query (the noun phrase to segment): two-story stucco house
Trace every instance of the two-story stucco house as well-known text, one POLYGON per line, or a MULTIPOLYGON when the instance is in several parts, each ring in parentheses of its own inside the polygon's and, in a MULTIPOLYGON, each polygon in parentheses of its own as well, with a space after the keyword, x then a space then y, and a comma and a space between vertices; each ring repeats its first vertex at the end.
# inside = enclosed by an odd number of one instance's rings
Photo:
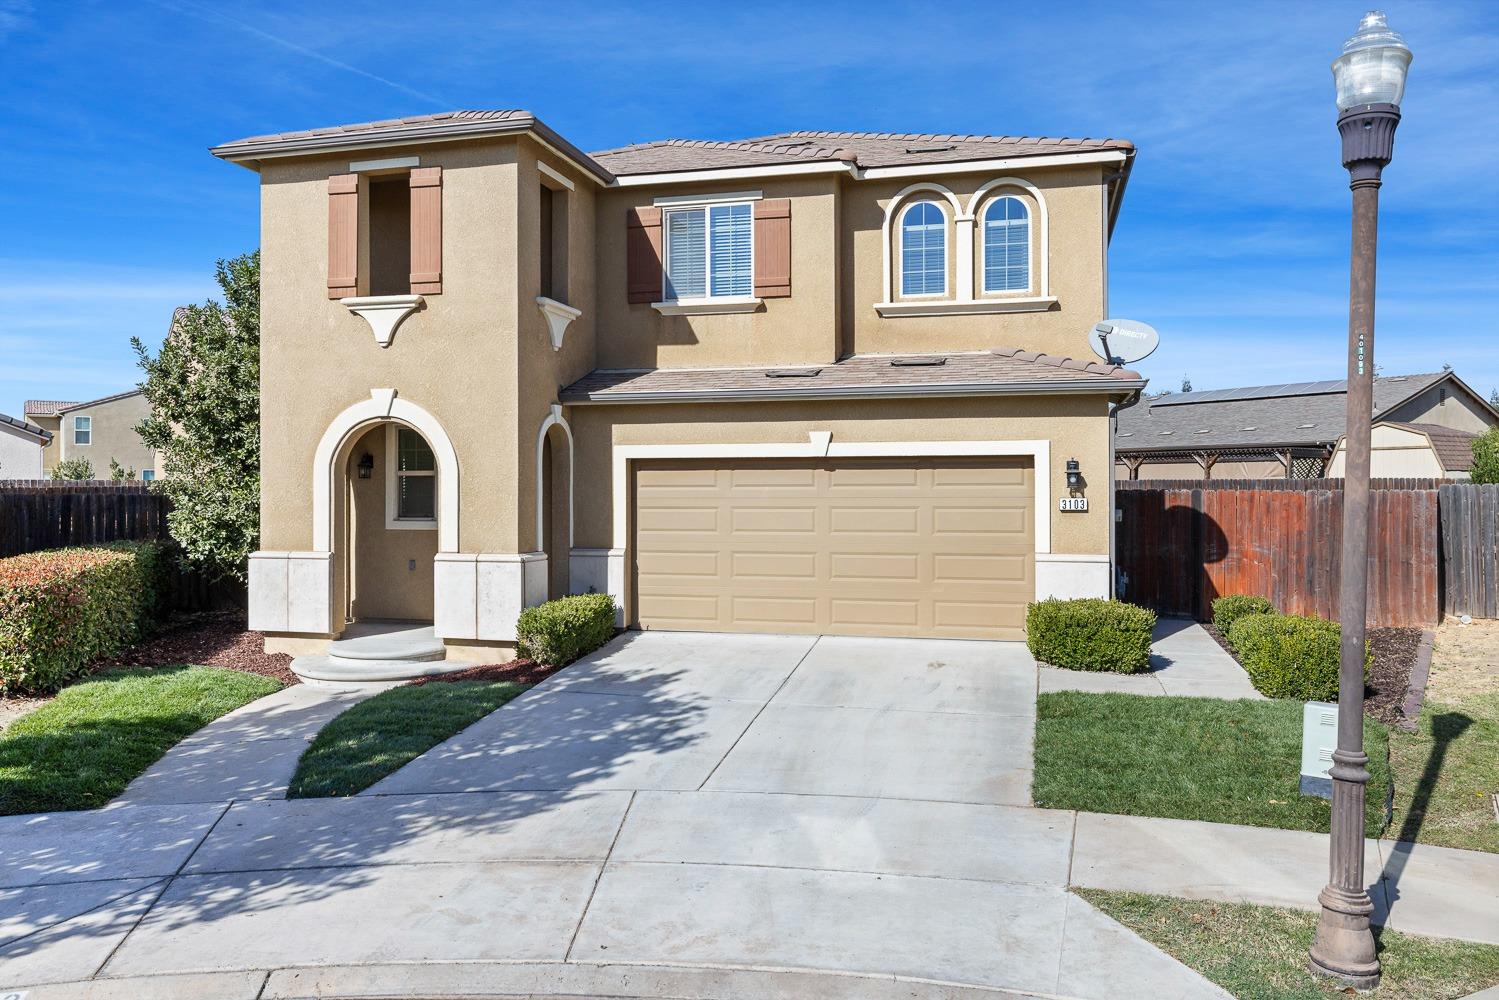
POLYGON ((92 467, 96 479, 110 478, 112 461, 138 478, 148 481, 155 479, 160 468, 160 456, 143 442, 137 431, 139 424, 150 415, 150 405, 139 388, 88 401, 26 400, 25 418, 51 434, 42 460, 47 473, 63 461, 85 457, 92 467))
POLYGON ((262 546, 251 562, 250 622, 274 649, 315 654, 357 620, 431 620, 449 658, 491 660, 511 642, 520 609, 569 592, 608 591, 621 603, 623 626, 662 629, 1019 639, 1026 602, 1044 597, 1111 594, 1112 409, 1144 386, 1136 372, 1088 360, 1087 331, 1107 314, 1107 250, 1135 152, 1127 141, 806 131, 731 142, 669 140, 586 154, 526 111, 469 111, 255 137, 215 147, 214 154, 258 172, 262 195, 262 546))

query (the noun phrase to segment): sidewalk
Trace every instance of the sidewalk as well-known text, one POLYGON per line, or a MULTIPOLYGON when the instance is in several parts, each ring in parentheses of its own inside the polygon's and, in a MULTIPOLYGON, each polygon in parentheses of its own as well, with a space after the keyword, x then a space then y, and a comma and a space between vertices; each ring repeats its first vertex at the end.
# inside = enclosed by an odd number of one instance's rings
POLYGON ((1242 667, 1194 620, 1176 618, 1158 619, 1154 633, 1149 667, 1146 672, 1134 675, 1063 669, 1039 664, 1039 692, 1074 691, 1148 695, 1265 700, 1254 688, 1242 667))

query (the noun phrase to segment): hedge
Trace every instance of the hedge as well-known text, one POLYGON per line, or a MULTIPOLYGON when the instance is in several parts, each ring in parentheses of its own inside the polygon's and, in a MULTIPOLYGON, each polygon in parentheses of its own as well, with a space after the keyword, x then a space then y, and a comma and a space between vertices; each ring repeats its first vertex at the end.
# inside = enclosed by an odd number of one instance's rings
POLYGON ((1132 673, 1144 671, 1149 663, 1151 640, 1156 618, 1154 613, 1144 608, 1122 602, 1091 598, 1064 600, 1053 598, 1029 604, 1026 617, 1027 644, 1034 657, 1041 662, 1070 669, 1132 673))
POLYGON ((542 664, 560 666, 571 662, 606 643, 614 634, 617 608, 611 595, 597 593, 568 596, 522 610, 517 622, 518 654, 542 664))
MULTIPOLYGON (((1267 697, 1311 701, 1333 701, 1337 700, 1341 633, 1338 623, 1315 618, 1271 613, 1248 615, 1240 618, 1231 626, 1228 639, 1255 688, 1267 697)), ((1367 677, 1372 655, 1366 642, 1364 673, 1367 677)))
POLYGON ((1214 599, 1211 604, 1212 622, 1219 632, 1226 638, 1234 622, 1243 617, 1253 614, 1274 614, 1277 610, 1267 598, 1250 595, 1230 595, 1214 599))
POLYGON ((80 674, 91 661, 121 652, 153 628, 164 606, 167 554, 162 544, 151 542, 122 542, 100 546, 51 550, 0 559, 0 693, 48 693, 80 674))

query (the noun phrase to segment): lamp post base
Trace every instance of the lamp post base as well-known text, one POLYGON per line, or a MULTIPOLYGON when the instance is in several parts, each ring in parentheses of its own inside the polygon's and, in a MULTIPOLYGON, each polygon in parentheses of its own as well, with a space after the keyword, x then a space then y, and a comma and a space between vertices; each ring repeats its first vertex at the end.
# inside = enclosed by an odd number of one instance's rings
POLYGON ((1322 909, 1315 938, 1309 954, 1308 967, 1313 974, 1330 978, 1359 990, 1372 990, 1380 984, 1381 972, 1369 919, 1373 909, 1372 901, 1366 892, 1349 893, 1328 885, 1318 894, 1322 909))

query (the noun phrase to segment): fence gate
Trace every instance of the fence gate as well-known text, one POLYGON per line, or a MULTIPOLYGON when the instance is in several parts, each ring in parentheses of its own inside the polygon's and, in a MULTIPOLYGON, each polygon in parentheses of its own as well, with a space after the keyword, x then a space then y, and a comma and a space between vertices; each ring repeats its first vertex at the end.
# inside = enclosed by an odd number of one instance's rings
POLYGON ((1499 484, 1463 484, 1443 485, 1440 489, 1441 519, 1441 553, 1443 573, 1443 610, 1447 614, 1499 619, 1499 484))

